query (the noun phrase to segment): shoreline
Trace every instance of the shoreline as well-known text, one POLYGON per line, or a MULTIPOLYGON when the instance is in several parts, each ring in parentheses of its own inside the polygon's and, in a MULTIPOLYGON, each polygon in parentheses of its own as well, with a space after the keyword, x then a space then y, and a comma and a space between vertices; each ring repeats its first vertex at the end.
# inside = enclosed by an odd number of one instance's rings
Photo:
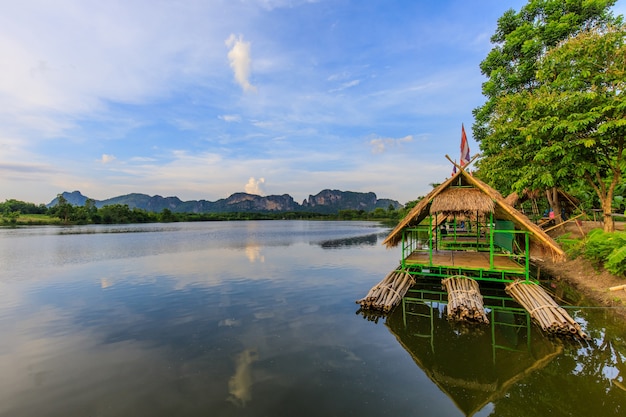
MULTIPOLYGON (((626 318, 626 289, 609 292, 609 288, 626 284, 626 279, 614 275, 603 269, 597 269, 586 259, 579 257, 575 259, 568 259, 563 262, 557 263, 547 260, 536 262, 537 266, 549 273, 556 282, 564 281, 595 305, 606 307, 622 307, 612 309, 616 315, 626 318)), ((555 237, 568 233, 577 238, 582 237, 579 228, 572 224, 567 224, 560 232, 558 227, 550 236, 555 237)), ((585 234, 593 229, 603 227, 600 222, 587 221, 582 223, 582 229, 585 234)), ((624 231, 625 223, 616 223, 616 230, 624 231)))

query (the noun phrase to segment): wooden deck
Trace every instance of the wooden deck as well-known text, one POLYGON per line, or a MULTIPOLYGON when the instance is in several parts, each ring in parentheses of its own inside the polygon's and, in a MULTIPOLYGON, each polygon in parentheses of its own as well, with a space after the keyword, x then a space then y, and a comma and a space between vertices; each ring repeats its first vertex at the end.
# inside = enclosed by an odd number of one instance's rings
MULTIPOLYGON (((474 269, 491 270, 489 252, 457 251, 441 251, 433 251, 432 265, 430 262, 429 253, 426 251, 417 251, 408 256, 404 262, 408 265, 423 265, 462 268, 474 269)), ((518 263, 506 256, 502 256, 494 255, 494 270, 520 271, 521 272, 525 271, 525 266, 518 263)))

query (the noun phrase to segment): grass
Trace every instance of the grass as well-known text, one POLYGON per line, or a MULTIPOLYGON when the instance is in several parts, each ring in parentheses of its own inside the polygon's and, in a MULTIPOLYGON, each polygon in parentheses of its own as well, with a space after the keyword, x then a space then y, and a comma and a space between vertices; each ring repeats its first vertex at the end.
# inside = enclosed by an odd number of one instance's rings
POLYGON ((5 217, 0 217, 0 225, 5 226, 40 225, 58 225, 62 223, 59 218, 43 214, 20 214, 17 218, 13 219, 5 217))

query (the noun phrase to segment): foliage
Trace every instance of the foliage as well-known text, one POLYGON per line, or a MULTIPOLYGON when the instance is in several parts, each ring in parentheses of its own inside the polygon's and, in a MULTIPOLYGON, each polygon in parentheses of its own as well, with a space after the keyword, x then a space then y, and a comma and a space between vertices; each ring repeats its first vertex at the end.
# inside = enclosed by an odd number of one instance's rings
POLYGON ((412 200, 405 203, 404 207, 398 210, 397 211, 396 215, 399 220, 404 218, 404 217, 425 197, 421 196, 416 199, 417 200, 412 200))
POLYGON ((136 208, 131 209, 125 204, 111 204, 98 209, 93 199, 87 199, 83 205, 73 205, 66 200, 63 195, 59 195, 55 206, 49 208, 15 200, 8 200, 6 204, 0 204, 0 214, 2 224, 11 225, 72 224, 117 224, 159 222, 229 221, 240 220, 378 220, 393 226, 398 220, 400 213, 393 204, 388 204, 387 209, 379 207, 369 212, 362 210, 341 210, 337 213, 326 213, 299 211, 295 212, 239 212, 207 213, 173 212, 169 209, 165 208, 159 213, 144 210, 136 208), (33 210, 42 214, 25 214, 19 210, 13 211, 16 207, 28 212, 33 210))
POLYGON ((556 240, 566 253, 569 258, 575 259, 584 253, 585 242, 583 239, 571 238, 569 233, 563 235, 558 237, 556 240))
MULTIPOLYGON (((525 136, 513 127, 504 131, 495 132, 493 117, 507 118, 498 105, 501 99, 507 95, 533 91, 543 83, 536 77, 539 62, 547 50, 585 29, 604 26, 616 21, 608 11, 616 0, 531 0, 517 13, 512 9, 505 12, 498 21, 497 29, 491 40, 495 46, 480 65, 481 71, 488 79, 483 85, 483 94, 487 99, 484 105, 474 109, 475 122, 473 126, 473 136, 480 144, 483 157, 478 163, 479 171, 478 175, 494 186, 505 195, 514 190, 521 191, 520 184, 515 184, 513 179, 524 173, 532 160, 534 152, 526 147, 525 136)), ((543 182, 550 183, 550 179, 546 178, 543 182)))
POLYGON ((66 198, 60 193, 57 197, 57 203, 51 211, 51 214, 57 216, 64 224, 68 224, 73 211, 74 206, 67 202, 66 198))
POLYGON ((545 189, 569 183, 572 178, 583 178, 596 193, 605 216, 605 231, 613 230, 611 214, 615 190, 622 180, 626 131, 626 102, 624 98, 626 83, 626 26, 622 25, 582 31, 552 49, 539 61, 536 80, 538 84, 536 88, 508 94, 499 98, 490 122, 493 133, 485 138, 484 146, 501 143, 500 138, 518 137, 518 141, 507 145, 507 152, 526 156, 512 186, 517 191, 527 188, 540 188, 545 189))
POLYGON ((607 233, 600 229, 594 229, 586 237, 584 253, 584 257, 589 260, 597 266, 604 266, 610 272, 616 275, 626 275, 626 232, 617 232, 607 233))
POLYGON ((18 212, 24 214, 45 214, 48 210, 46 206, 42 204, 38 205, 13 199, 7 199, 4 203, 0 203, 0 213, 5 213, 18 212))
POLYGON ((624 246, 614 249, 608 257, 605 266, 609 271, 617 275, 621 274, 626 275, 626 240, 625 238, 624 246))

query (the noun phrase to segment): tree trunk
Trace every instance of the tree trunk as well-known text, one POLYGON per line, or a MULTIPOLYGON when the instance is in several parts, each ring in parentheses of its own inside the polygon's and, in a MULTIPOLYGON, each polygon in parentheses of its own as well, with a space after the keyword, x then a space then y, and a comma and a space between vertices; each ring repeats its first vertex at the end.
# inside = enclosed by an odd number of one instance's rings
POLYGON ((546 190, 546 194, 550 207, 554 213, 554 219, 556 225, 562 223, 561 208, 560 202, 558 196, 558 190, 556 186, 546 190))
POLYGON ((618 165, 613 172, 613 177, 610 183, 607 187, 599 173, 596 173, 597 184, 594 182, 591 175, 588 172, 585 177, 591 186, 595 189, 602 207, 604 228, 603 226, 604 232, 614 232, 615 230, 614 220, 612 214, 612 205, 615 188, 621 179, 621 171, 618 165))
POLYGON ((603 228, 605 232, 614 232, 615 230, 614 220, 612 214, 612 192, 609 197, 608 195, 602 202, 603 216, 604 226, 603 228))

